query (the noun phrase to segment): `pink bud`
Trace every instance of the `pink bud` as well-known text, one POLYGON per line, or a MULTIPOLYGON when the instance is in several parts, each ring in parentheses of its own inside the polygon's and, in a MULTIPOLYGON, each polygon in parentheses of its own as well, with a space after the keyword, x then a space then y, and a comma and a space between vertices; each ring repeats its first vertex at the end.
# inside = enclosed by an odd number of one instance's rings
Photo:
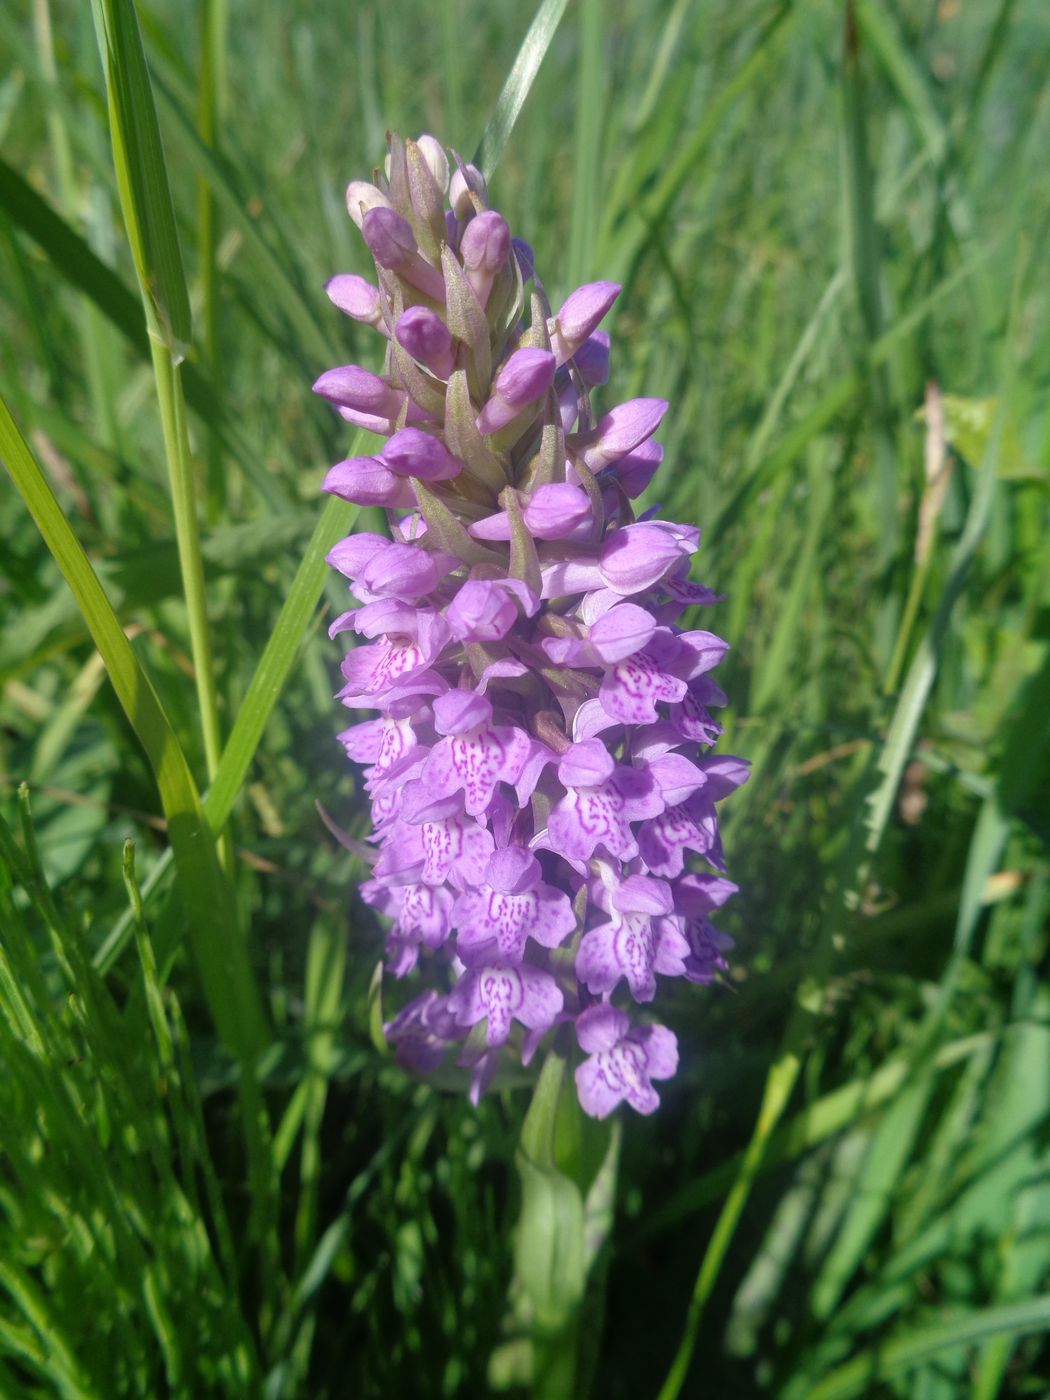
POLYGON ((573 534, 579 527, 591 521, 592 511, 590 500, 581 488, 567 483, 549 483, 540 486, 534 491, 524 511, 524 520, 530 532, 535 538, 545 540, 561 539, 573 534))
POLYGON ((441 573, 439 562, 432 556, 412 545, 391 543, 387 549, 376 553, 359 573, 356 583, 359 594, 377 598, 391 597, 411 601, 432 591, 440 581, 441 573))
POLYGON ((498 581, 482 580, 470 580, 462 585, 453 602, 446 611, 445 616, 455 638, 462 641, 492 641, 502 639, 518 621, 519 613, 513 599, 498 581))
POLYGON ((611 608, 593 623, 589 630, 589 642, 604 663, 613 664, 636 653, 651 639, 656 627, 655 620, 647 610, 634 604, 622 603, 611 608))
POLYGON ((614 908, 622 912, 644 913, 652 916, 669 915, 674 908, 671 888, 665 881, 638 874, 626 878, 613 893, 611 901, 614 908))
POLYGON ((381 377, 359 366, 349 365, 334 368, 324 372, 314 383, 312 390, 336 405, 379 418, 396 418, 404 402, 404 392, 393 388, 381 377))
POLYGON ((549 325, 552 344, 560 365, 570 358, 596 328, 613 304, 621 291, 620 285, 612 282, 602 281, 584 285, 571 293, 549 325))
POLYGON ((520 893, 532 887, 539 881, 540 873, 539 863, 531 852, 519 846, 511 846, 493 853, 485 872, 485 881, 491 888, 504 893, 520 893))
POLYGON ((402 476, 416 478, 427 481, 451 479, 460 473, 463 464, 446 449, 439 439, 421 429, 406 427, 392 435, 379 454, 380 459, 386 467, 402 476))
POLYGON ((506 262, 510 248, 510 229, 502 216, 494 211, 487 211, 476 216, 466 227, 461 237, 459 251, 468 279, 483 308, 486 304, 494 278, 506 262))
POLYGON ((349 214, 357 227, 361 228, 365 214, 375 208, 390 208, 389 200, 375 185, 365 181, 351 181, 346 192, 346 201, 349 214))
POLYGON ((329 279, 324 289, 333 304, 346 314, 359 322, 370 325, 386 333, 382 309, 382 300, 378 289, 366 280, 354 274, 340 274, 329 279))
POLYGON ((595 472, 629 453, 650 437, 655 432, 668 408, 667 402, 661 399, 642 398, 629 401, 614 408, 599 421, 597 427, 571 444, 578 452, 590 470, 595 472))
POLYGON ((416 502, 409 483, 386 467, 377 458, 350 458, 333 466, 325 477, 322 489, 345 500, 364 506, 372 505, 399 508, 412 507, 416 502))
POLYGON ((654 523, 640 523, 613 531, 606 540, 599 563, 601 577, 610 588, 623 595, 640 592, 656 583, 684 556, 692 551, 671 532, 654 523))
POLYGON ((451 334, 442 318, 432 309, 416 306, 405 311, 399 319, 395 328, 395 336, 399 344, 414 358, 440 378, 447 379, 454 366, 453 344, 451 334))
POLYGON ((392 209, 378 207, 370 210, 364 216, 361 227, 364 238, 378 265, 394 272, 435 301, 443 301, 445 296, 444 281, 440 272, 420 256, 411 226, 405 218, 392 209))
POLYGON ((326 557, 326 561, 346 577, 355 578, 373 556, 389 548, 391 542, 384 537, 370 532, 359 532, 340 541, 331 549, 326 557))
POLYGON ((556 366, 554 357, 551 353, 535 347, 526 347, 513 353, 496 376, 492 395, 478 417, 477 426, 482 433, 492 433, 510 423, 521 411, 541 397, 551 385, 556 366))

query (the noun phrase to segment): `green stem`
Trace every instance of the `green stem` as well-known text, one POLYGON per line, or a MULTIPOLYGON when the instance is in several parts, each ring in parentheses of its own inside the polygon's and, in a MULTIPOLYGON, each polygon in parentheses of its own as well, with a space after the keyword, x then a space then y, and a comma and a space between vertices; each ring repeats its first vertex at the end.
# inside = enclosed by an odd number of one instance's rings
MULTIPOLYGON (((214 779, 223 752, 207 611, 203 564, 198 524, 195 483, 189 447, 185 403, 180 370, 169 349, 150 328, 150 342, 172 498, 177 547, 189 626, 190 642, 209 782, 214 779)), ((232 847, 227 832, 220 837, 220 852, 226 869, 232 868, 232 847)))
POLYGON ((798 1076, 802 1061, 800 1056, 788 1049, 772 1067, 767 1078, 763 1098, 755 1128, 732 1188, 726 1199, 703 1257, 691 1300, 681 1343, 657 1400, 674 1400, 680 1393, 692 1359, 702 1315, 764 1156, 768 1143, 790 1097, 798 1076))
MULTIPOLYGON (((207 178, 201 174, 197 184, 198 228, 198 261, 201 289, 202 352, 213 390, 220 399, 222 389, 222 359, 220 347, 218 241, 218 209, 207 178)), ((199 18, 200 72, 198 93, 197 128, 202 141, 216 154, 225 100, 224 42, 227 20, 226 0, 201 0, 199 18)), ((210 517, 219 518, 225 505, 226 485, 220 435, 210 428, 207 435, 208 500, 210 517)))

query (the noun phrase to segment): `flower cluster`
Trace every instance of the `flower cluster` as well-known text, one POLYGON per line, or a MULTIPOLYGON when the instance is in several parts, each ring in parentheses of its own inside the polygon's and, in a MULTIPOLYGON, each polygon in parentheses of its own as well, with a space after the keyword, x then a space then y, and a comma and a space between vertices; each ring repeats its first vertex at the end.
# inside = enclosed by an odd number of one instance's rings
POLYGON ((335 306, 387 339, 383 374, 352 365, 328 370, 313 386, 349 422, 385 437, 381 451, 335 464, 324 489, 354 503, 386 507, 391 536, 358 532, 334 546, 328 561, 347 578, 356 604, 331 626, 362 638, 342 662, 344 706, 380 712, 339 735, 348 756, 366 767, 376 851, 363 898, 389 918, 388 967, 400 979, 425 961, 431 983, 385 1027, 403 1063, 430 1071, 450 1056, 471 1070, 472 1095, 480 1095, 510 1042, 527 1064, 546 1035, 571 1022, 582 1055, 575 1081, 583 1109, 601 1118, 623 1101, 646 1114, 660 1101, 651 1083, 676 1072, 677 1039, 663 1026, 637 1023, 619 1003, 650 1003, 661 975, 707 984, 722 970, 729 941, 708 918, 737 888, 725 878, 715 804, 748 776, 745 762, 710 752, 721 730, 712 713, 726 698, 709 675, 727 648, 712 632, 678 627, 684 609, 718 599, 687 576, 700 532, 633 510, 662 459, 653 437, 668 404, 648 397, 621 404, 594 421, 588 394, 608 377, 610 340, 598 327, 621 289, 608 281, 582 286, 553 313, 529 249, 489 207, 483 177, 427 136, 408 142, 392 136, 385 171, 347 188, 348 209, 375 260, 376 282, 342 274, 326 285, 335 306), (703 858, 704 871, 687 870, 688 853, 703 858))

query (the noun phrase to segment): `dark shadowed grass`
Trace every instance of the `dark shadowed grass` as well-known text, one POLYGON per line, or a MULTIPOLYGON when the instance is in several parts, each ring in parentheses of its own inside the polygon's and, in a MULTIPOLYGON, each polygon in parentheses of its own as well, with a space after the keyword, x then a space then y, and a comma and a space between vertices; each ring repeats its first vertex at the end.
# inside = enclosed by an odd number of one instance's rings
POLYGON ((730 641, 726 748, 752 758, 755 776, 723 809, 731 873, 743 889, 723 920, 737 941, 730 987, 663 990, 684 1062, 655 1119, 625 1120, 602 1325, 588 1300, 596 1395, 959 1398, 1043 1396, 1050 1385, 1050 996, 1046 982, 1050 819, 1050 327, 1042 253, 1048 225, 1047 15, 1037 0, 690 3, 544 4, 536 17, 510 4, 313 5, 309 17, 222 0, 136 6, 147 69, 138 64, 129 4, 97 0, 113 106, 90 6, 38 0, 0 12, 0 382, 12 420, 2 427, 0 618, 0 1395, 458 1395, 521 1375, 522 1348, 505 1327, 519 1189, 511 1165, 528 1094, 508 1086, 480 1106, 409 1081, 378 1048, 378 927, 353 893, 363 871, 317 818, 315 799, 355 834, 363 814, 339 747, 326 616, 341 600, 321 561, 354 512, 317 496, 325 466, 356 449, 308 387, 322 367, 369 353, 320 290, 333 271, 366 271, 341 191, 381 156, 384 129, 429 130, 494 164, 494 200, 535 249, 553 299, 590 277, 621 279, 610 402, 644 392, 672 399, 653 501, 705 530, 697 576, 729 595, 708 618, 730 641))

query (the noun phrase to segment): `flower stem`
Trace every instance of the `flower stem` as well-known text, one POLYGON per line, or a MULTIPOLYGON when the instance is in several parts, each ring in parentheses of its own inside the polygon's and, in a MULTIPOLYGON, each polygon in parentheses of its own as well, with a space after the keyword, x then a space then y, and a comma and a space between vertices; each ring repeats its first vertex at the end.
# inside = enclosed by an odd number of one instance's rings
MULTIPOLYGON (((196 493, 188 438, 185 403, 180 369, 167 345, 150 329, 150 343, 172 499, 176 538, 186 608, 208 779, 213 781, 221 756, 222 748, 214 670, 206 608, 206 598, 197 514, 196 493)), ((220 840, 220 859, 229 870, 233 851, 228 832, 220 840)))

